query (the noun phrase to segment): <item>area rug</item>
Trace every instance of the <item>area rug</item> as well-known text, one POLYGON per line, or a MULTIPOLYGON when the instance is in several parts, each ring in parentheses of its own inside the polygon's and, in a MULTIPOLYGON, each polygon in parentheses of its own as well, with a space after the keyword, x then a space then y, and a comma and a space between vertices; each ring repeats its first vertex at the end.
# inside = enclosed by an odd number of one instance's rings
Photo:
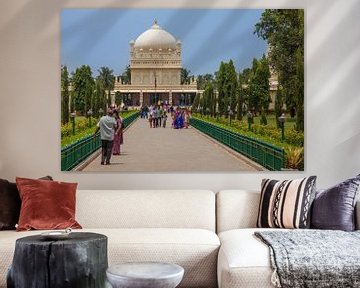
POLYGON ((255 236, 260 239, 269 246, 272 270, 274 270, 271 280, 274 286, 286 288, 307 287, 360 287, 360 231, 351 232, 323 230, 302 230, 272 231, 255 232, 255 236))

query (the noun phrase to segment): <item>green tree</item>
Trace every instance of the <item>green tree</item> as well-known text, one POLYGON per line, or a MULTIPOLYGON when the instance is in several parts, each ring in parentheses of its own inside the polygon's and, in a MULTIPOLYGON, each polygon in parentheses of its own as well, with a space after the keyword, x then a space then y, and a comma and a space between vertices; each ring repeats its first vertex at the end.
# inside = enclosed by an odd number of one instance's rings
POLYGON ((86 65, 82 65, 81 67, 76 69, 73 75, 72 80, 73 87, 74 107, 76 111, 80 113, 85 116, 87 111, 92 108, 92 99, 94 88, 94 80, 92 76, 92 72, 90 66, 86 65))
POLYGON ((127 65, 125 68, 124 72, 121 75, 121 80, 122 84, 131 84, 131 72, 130 65, 127 65))
POLYGON ((261 91, 258 90, 257 82, 255 78, 256 72, 257 69, 259 65, 259 61, 255 58, 254 57, 252 64, 252 66, 249 78, 249 84, 248 89, 249 87, 248 100, 249 110, 254 110, 255 114, 260 110, 260 103, 261 91))
POLYGON ((303 131, 304 127, 303 118, 304 111, 303 102, 304 95, 299 95, 303 89, 303 66, 304 44, 304 9, 266 9, 263 13, 259 21, 255 26, 255 32, 260 37, 268 41, 269 47, 269 58, 271 65, 275 68, 278 73, 278 80, 282 87, 284 100, 288 107, 296 106, 297 115, 297 129, 303 131), (302 64, 298 63, 302 60, 302 64))
POLYGON ((265 54, 260 61, 260 64, 256 72, 256 77, 258 81, 258 84, 262 93, 260 96, 261 119, 261 123, 265 125, 267 125, 267 120, 266 115, 271 101, 270 94, 270 86, 269 82, 270 74, 269 64, 266 57, 265 58, 265 54))
POLYGON ((249 87, 249 102, 250 106, 254 108, 256 112, 261 112, 261 123, 265 125, 267 124, 267 120, 266 116, 270 101, 271 101, 270 96, 269 82, 270 74, 269 64, 264 54, 260 60, 254 59, 253 64, 249 87))
POLYGON ((239 85, 238 101, 237 108, 237 119, 242 121, 243 111, 244 113, 243 108, 245 104, 248 100, 249 88, 248 86, 250 78, 251 70, 250 68, 246 68, 241 72, 239 74, 239 81, 238 79, 239 85))
POLYGON ((206 111, 206 113, 211 115, 214 116, 215 114, 216 104, 215 99, 214 86, 212 82, 208 82, 205 87, 203 95, 203 99, 204 111, 206 111))
POLYGON ((181 68, 181 84, 190 84, 190 80, 192 76, 190 75, 191 71, 185 68, 181 68))
POLYGON ((221 61, 219 69, 216 74, 216 79, 218 94, 217 105, 218 103, 218 111, 220 115, 221 116, 225 115, 226 111, 226 98, 225 100, 226 94, 226 85, 225 87, 226 81, 226 65, 227 64, 222 61, 221 61))
POLYGON ((218 100, 217 98, 218 108, 220 116, 226 115, 227 117, 229 114, 229 108, 234 112, 237 105, 238 91, 238 76, 235 69, 232 59, 228 63, 224 62, 221 62, 219 69, 216 74, 216 80, 218 92, 218 100))
POLYGON ((300 131, 304 131, 304 56, 301 49, 298 49, 296 53, 296 71, 295 92, 295 96, 296 108, 297 112, 296 125, 296 129, 300 131))
POLYGON ((100 67, 99 71, 98 69, 99 74, 99 78, 103 85, 103 86, 108 93, 107 100, 108 106, 112 105, 111 104, 111 90, 115 89, 114 88, 115 82, 115 77, 113 74, 113 70, 108 67, 100 67))
POLYGON ((106 92, 103 86, 103 84, 101 80, 97 76, 95 83, 95 89, 94 98, 93 109, 94 115, 95 117, 99 117, 102 116, 100 112, 99 113, 100 109, 105 112, 106 110, 106 92))
POLYGON ((69 108, 69 94, 70 96, 69 88, 70 82, 68 70, 66 65, 61 66, 61 120, 62 124, 65 124, 69 122, 69 115, 70 117, 69 108))
POLYGON ((231 112, 235 112, 235 109, 237 105, 238 93, 238 76, 235 69, 234 64, 232 60, 230 60, 228 64, 226 66, 226 87, 227 85, 226 94, 226 99, 228 99, 227 107, 230 107, 231 112))
POLYGON ((276 123, 278 128, 281 128, 281 123, 280 125, 279 117, 282 115, 283 111, 284 102, 283 98, 283 94, 281 85, 278 84, 278 85, 275 98, 275 111, 276 123))
POLYGON ((200 101, 200 93, 197 93, 192 104, 192 111, 196 111, 195 112, 199 109, 200 101))
POLYGON ((209 82, 213 82, 214 80, 214 75, 212 74, 206 74, 202 75, 198 75, 197 78, 197 89, 200 90, 204 90, 207 83, 209 82))

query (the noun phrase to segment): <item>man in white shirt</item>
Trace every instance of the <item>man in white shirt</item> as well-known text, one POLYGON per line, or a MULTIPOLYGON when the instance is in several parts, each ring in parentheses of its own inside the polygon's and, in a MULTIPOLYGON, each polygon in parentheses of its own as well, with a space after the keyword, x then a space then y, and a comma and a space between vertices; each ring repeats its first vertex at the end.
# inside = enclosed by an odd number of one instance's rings
POLYGON ((113 116, 113 111, 109 108, 107 111, 107 115, 101 117, 97 125, 97 130, 96 128, 95 135, 100 129, 100 136, 102 144, 102 150, 101 165, 110 165, 110 159, 112 154, 112 150, 114 137, 114 132, 117 128, 116 121, 113 116))

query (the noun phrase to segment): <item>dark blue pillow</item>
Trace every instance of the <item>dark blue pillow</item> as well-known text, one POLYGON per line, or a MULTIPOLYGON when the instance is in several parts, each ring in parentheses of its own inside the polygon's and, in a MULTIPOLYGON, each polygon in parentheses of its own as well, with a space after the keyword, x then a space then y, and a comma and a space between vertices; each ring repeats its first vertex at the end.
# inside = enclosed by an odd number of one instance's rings
POLYGON ((360 173, 358 176, 344 181, 334 186, 327 189, 317 191, 312 205, 311 224, 311 228, 318 229, 338 230, 351 231, 355 230, 355 210, 356 198, 359 190, 360 182, 360 173))

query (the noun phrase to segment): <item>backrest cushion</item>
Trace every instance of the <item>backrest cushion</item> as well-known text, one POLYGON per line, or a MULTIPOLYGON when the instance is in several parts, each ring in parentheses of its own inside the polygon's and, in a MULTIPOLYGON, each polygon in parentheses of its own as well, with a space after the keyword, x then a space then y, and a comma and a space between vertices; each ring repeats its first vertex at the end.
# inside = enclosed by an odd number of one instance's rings
POLYGON ((355 209, 356 199, 359 192, 360 180, 360 174, 354 178, 348 179, 329 188, 317 191, 315 199, 312 206, 312 210, 311 227, 315 229, 337 230, 352 231, 355 229, 355 209))
POLYGON ((310 228, 310 208, 316 192, 316 176, 305 177, 305 178, 281 181, 269 179, 264 179, 262 182, 257 227, 268 228, 286 228, 290 229, 299 228, 310 228))
POLYGON ((218 192, 216 196, 217 214, 217 233, 225 231, 234 229, 247 228, 255 228, 256 226, 257 215, 258 211, 260 195, 259 191, 235 190, 223 190, 218 192))
POLYGON ((214 192, 207 190, 77 190, 77 196, 76 219, 81 223, 84 228, 200 228, 215 231, 215 196, 214 192))

